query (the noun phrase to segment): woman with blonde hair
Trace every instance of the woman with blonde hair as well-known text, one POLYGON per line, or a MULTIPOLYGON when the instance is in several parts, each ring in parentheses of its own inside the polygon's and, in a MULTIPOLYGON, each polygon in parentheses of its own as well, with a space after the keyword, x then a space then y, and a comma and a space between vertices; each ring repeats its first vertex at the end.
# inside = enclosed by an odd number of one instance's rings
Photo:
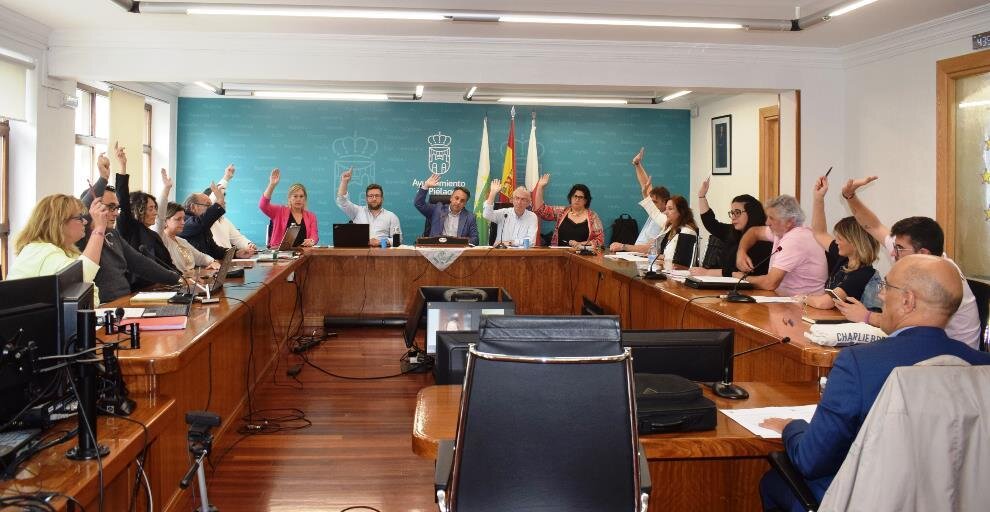
MULTIPOLYGON (((835 224, 832 237, 827 231, 824 209, 824 198, 828 188, 827 179, 823 176, 817 180, 814 190, 814 201, 812 219, 812 228, 817 242, 826 252, 828 275, 825 288, 832 291, 841 300, 851 297, 867 303, 867 308, 880 305, 864 295, 868 291, 868 284, 877 272, 872 265, 878 259, 880 244, 852 216, 843 218, 835 224)), ((821 309, 831 309, 835 307, 835 300, 828 294, 809 295, 803 300, 807 305, 821 309)))
POLYGON ((278 247, 284 235, 290 226, 299 226, 300 228, 296 239, 292 245, 308 247, 314 246, 319 239, 317 218, 314 213, 306 209, 308 196, 305 187, 298 183, 291 185, 288 191, 288 205, 277 205, 271 203, 271 196, 280 179, 280 171, 277 167, 271 173, 269 183, 259 202, 259 208, 265 215, 271 219, 271 228, 268 243, 268 247, 278 247))
POLYGON ((94 201, 89 210, 92 226, 89 239, 81 254, 75 243, 85 238, 87 221, 85 205, 79 199, 65 194, 52 194, 41 199, 33 210, 26 226, 18 235, 15 241, 15 260, 8 273, 8 280, 55 274, 78 260, 83 261, 83 276, 85 281, 93 282, 98 271, 107 224, 107 207, 100 201, 94 201))

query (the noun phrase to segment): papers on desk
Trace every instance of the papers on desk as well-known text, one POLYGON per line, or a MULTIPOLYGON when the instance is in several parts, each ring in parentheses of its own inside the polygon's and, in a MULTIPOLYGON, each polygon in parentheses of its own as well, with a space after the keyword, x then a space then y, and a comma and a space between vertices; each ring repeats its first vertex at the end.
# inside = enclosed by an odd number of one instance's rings
POLYGON ((140 292, 131 297, 130 302, 166 302, 176 294, 176 292, 170 291, 168 292, 140 292))
POLYGON ((798 302, 792 297, 780 296, 754 296, 753 297, 756 301, 756 303, 794 303, 798 302))
POLYGON ((772 407, 741 409, 721 409, 720 411, 728 417, 754 434, 762 438, 773 439, 778 439, 782 437, 780 433, 758 426, 765 420, 769 418, 780 418, 801 419, 809 422, 813 416, 817 406, 813 405, 778 407, 772 407))
POLYGON ((603 256, 607 259, 618 260, 622 260, 632 262, 647 262, 648 258, 638 253, 630 252, 621 252, 613 254, 603 256))

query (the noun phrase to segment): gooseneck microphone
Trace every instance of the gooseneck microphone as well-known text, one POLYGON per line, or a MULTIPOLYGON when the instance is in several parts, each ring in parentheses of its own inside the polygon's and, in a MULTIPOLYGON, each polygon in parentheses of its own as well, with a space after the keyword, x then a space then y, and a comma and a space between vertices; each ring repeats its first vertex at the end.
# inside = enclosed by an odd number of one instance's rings
POLYGON ((757 351, 763 350, 776 345, 791 343, 790 337, 785 336, 781 340, 761 345, 733 354, 731 358, 727 358, 726 366, 723 370, 723 378, 722 382, 715 382, 711 384, 712 391, 719 397, 738 400, 742 399, 746 399, 750 396, 747 391, 741 387, 736 385, 731 382, 730 369, 734 358, 757 351))
POLYGON ((755 303, 756 299, 751 296, 739 293, 738 288, 741 282, 751 275, 755 270, 763 264, 771 259, 773 255, 781 251, 783 246, 779 246, 762 260, 754 266, 751 270, 744 272, 730 292, 722 298, 728 302, 743 303, 755 303))
POLYGON ((656 257, 651 261, 647 271, 644 275, 644 279, 651 280, 665 280, 667 276, 660 272, 653 271, 653 267, 656 261, 662 257, 662 256, 659 252, 656 257))
POLYGON ((503 221, 498 229, 499 233, 498 242, 493 248, 500 249, 506 249, 507 247, 503 241, 506 224, 508 217, 508 213, 503 213, 503 221))

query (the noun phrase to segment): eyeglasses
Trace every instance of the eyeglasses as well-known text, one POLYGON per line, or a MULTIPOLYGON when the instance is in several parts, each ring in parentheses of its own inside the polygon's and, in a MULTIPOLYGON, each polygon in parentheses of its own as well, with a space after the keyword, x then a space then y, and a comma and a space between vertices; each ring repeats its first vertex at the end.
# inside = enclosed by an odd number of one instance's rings
POLYGON ((67 219, 67 223, 69 221, 76 220, 80 222, 85 222, 85 214, 79 214, 70 217, 67 219))
POLYGON ((912 247, 902 247, 898 245, 894 245, 893 249, 894 249, 895 256, 900 257, 904 253, 909 254, 913 254, 917 251, 912 247))
POLYGON ((366 198, 379 198, 383 197, 382 194, 368 194, 367 193, 366 198))
POLYGON ((899 287, 889 284, 886 279, 882 279, 876 283, 876 287, 878 292, 883 292, 887 289, 893 289, 900 290, 904 292, 908 291, 905 288, 899 287))
POLYGON ((193 205, 203 207, 208 207, 212 206, 211 204, 207 203, 192 203, 193 205))
POLYGON ((734 218, 738 217, 745 212, 744 211, 744 210, 737 209, 733 209, 727 212, 730 218, 734 218))
POLYGON ((105 205, 109 212, 115 212, 120 210, 120 206, 119 205, 114 203, 110 203, 105 205))
POLYGON ((587 198, 583 195, 574 194, 572 197, 572 198, 579 199, 585 199, 587 198))

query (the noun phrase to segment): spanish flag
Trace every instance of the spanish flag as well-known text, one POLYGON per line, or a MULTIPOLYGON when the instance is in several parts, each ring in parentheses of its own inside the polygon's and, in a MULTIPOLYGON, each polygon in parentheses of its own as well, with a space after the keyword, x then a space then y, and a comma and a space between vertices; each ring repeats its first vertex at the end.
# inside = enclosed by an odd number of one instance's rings
POLYGON ((516 173, 515 156, 514 148, 515 144, 514 128, 515 108, 512 106, 511 115, 510 126, 504 160, 501 181, 501 189, 502 201, 507 202, 511 196, 516 187, 516 181, 515 177, 516 173))

